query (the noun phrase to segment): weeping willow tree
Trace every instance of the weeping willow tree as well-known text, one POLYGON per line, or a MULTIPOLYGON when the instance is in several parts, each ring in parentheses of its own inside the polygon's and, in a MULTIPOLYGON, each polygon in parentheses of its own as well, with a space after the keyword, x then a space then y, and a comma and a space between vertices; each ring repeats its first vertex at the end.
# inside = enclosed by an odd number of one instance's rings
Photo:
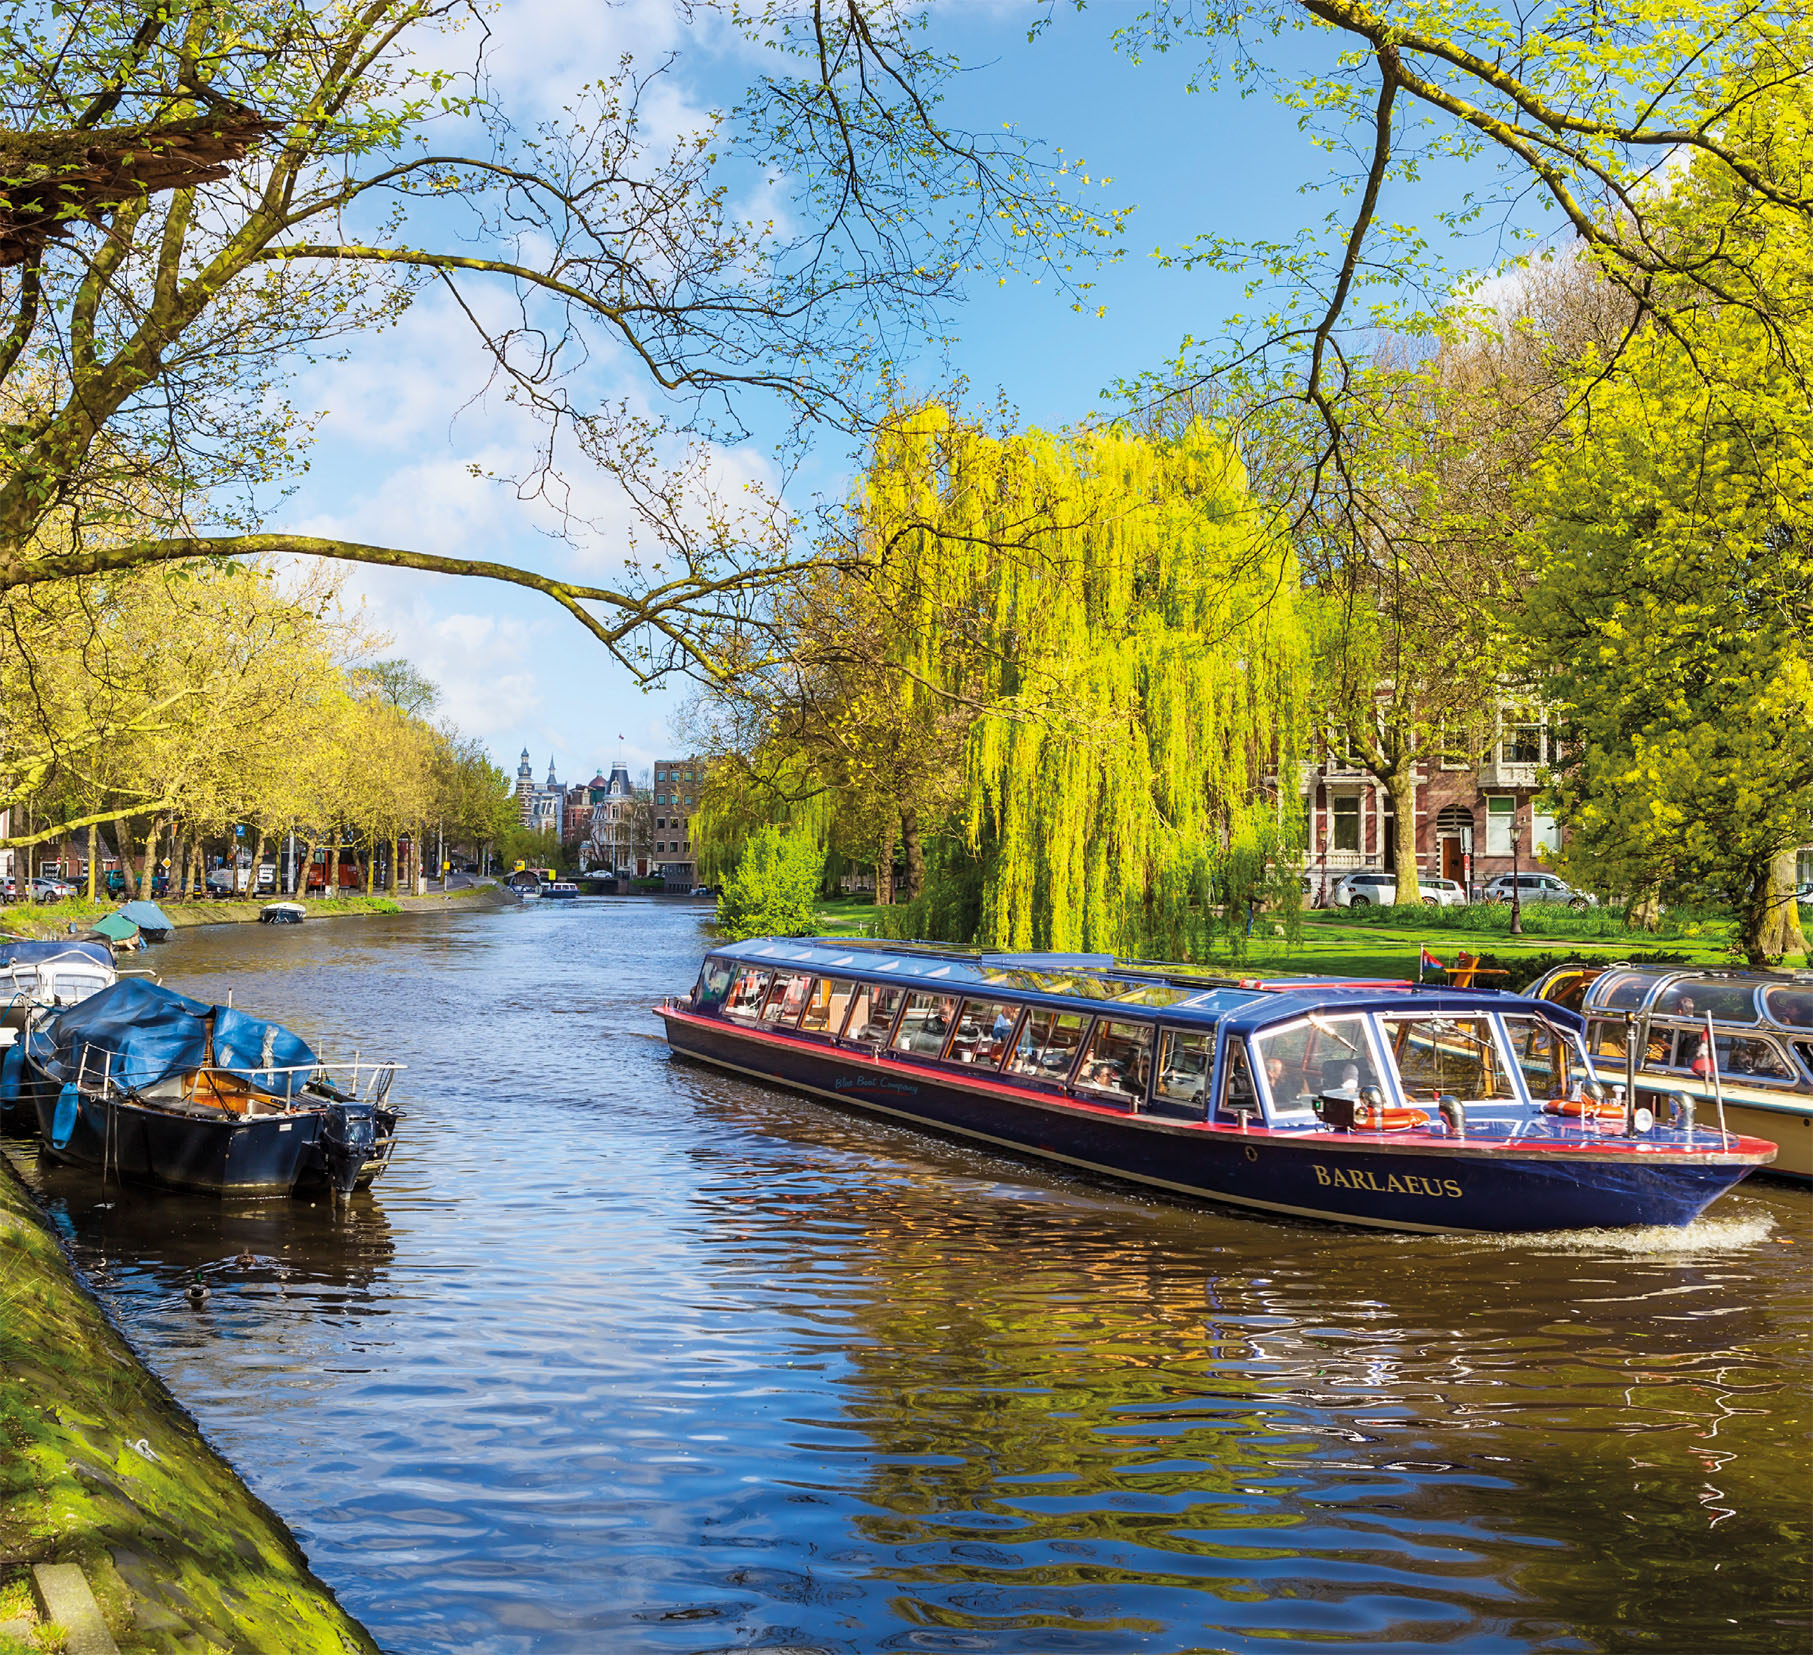
POLYGON ((1219 925, 1238 938, 1257 903, 1295 904, 1294 865, 1301 841, 1297 770, 1306 722, 1305 655, 1294 554, 1262 530, 1233 448, 1200 422, 1166 438, 1118 427, 1070 434, 990 434, 937 402, 903 412, 879 431, 857 505, 870 602, 893 619, 890 667, 904 702, 957 703, 969 709, 961 830, 986 868, 977 941, 995 947, 1105 950, 1182 957, 1206 951, 1219 925))

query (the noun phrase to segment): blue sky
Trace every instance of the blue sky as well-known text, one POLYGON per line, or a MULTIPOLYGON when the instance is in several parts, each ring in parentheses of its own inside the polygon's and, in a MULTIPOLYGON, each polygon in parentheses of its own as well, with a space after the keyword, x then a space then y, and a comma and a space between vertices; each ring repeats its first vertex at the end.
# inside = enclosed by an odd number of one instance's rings
MULTIPOLYGON (((1077 314, 1054 281, 981 279, 954 318, 959 341, 951 363, 981 402, 1003 393, 1027 424, 1058 425, 1088 416, 1113 380, 1162 365, 1186 334, 1211 338, 1245 303, 1238 278, 1162 266, 1152 253, 1209 230, 1245 239, 1284 238, 1338 204, 1333 196, 1300 193, 1334 164, 1269 97, 1223 89, 1188 92, 1197 61, 1180 53, 1136 64, 1112 48, 1111 33, 1137 14, 1128 3, 1060 13, 1034 43, 1026 35, 1039 7, 977 0, 937 10, 937 33, 971 66, 948 105, 962 123, 980 128, 1009 123, 1088 163, 1089 176, 1113 181, 1095 198, 1133 208, 1120 261, 1091 273, 1107 315, 1077 314)), ((466 405, 482 384, 484 364, 448 302, 431 293, 392 332, 357 343, 350 361, 309 371, 295 401, 326 413, 305 485, 277 516, 280 526, 518 563, 579 579, 608 580, 623 540, 608 531, 577 551, 549 535, 546 517, 469 474, 473 462, 508 464, 527 437, 500 405, 466 405)), ((444 711, 512 772, 525 744, 540 777, 552 756, 563 780, 580 779, 621 756, 638 772, 675 749, 671 723, 685 687, 642 693, 586 633, 545 598, 496 585, 363 569, 349 578, 348 597, 444 690, 444 711)), ((524 108, 554 108, 577 82, 609 71, 622 50, 645 62, 678 50, 659 117, 681 128, 705 108, 735 99, 750 65, 719 33, 680 24, 669 0, 574 6, 562 0, 511 0, 489 15, 504 92, 524 108)), ((1458 195, 1465 178, 1452 168, 1385 203, 1387 216, 1421 221, 1458 195)), ((770 476, 769 454, 754 443, 717 457, 728 482, 770 476)), ((811 474, 816 487, 835 486, 846 473, 847 443, 832 435, 811 474)), ((1328 64, 1333 48, 1302 35, 1279 43, 1278 62, 1328 64)), ((1486 238, 1457 250, 1466 264, 1490 265, 1498 248, 1486 238)), ((601 487, 591 503, 606 522, 623 518, 601 487)), ((929 361, 916 369, 929 385, 942 370, 929 361)), ((643 391, 629 378, 604 390, 643 391)))

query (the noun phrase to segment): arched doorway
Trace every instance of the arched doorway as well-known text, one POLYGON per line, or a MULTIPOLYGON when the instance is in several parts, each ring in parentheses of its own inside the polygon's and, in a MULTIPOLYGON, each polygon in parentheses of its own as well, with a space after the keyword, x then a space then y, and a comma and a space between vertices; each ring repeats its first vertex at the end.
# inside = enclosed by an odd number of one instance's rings
POLYGON ((1443 808, 1438 814, 1435 823, 1441 877, 1466 884, 1469 860, 1473 843, 1474 823, 1471 811, 1465 806, 1454 804, 1443 808))

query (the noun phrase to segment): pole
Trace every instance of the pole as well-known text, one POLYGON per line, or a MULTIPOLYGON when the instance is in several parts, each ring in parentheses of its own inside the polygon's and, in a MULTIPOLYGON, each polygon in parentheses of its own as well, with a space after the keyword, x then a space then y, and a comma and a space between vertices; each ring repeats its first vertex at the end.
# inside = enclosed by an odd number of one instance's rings
POLYGON ((1711 1010, 1705 1014, 1705 1038, 1718 1118, 1722 1152, 1728 1148, 1725 1112, 1722 1085, 1711 1010))
POLYGON ((1637 1059, 1637 1019, 1634 1013, 1627 1010, 1624 1014, 1625 1027, 1624 1042, 1626 1063, 1625 1112, 1624 1132, 1627 1137, 1635 1134, 1635 1123, 1637 1059))
POLYGON ((1511 836, 1513 865, 1512 910, 1510 934, 1514 936, 1523 936, 1519 872, 1520 868, 1519 855, 1521 830, 1514 820, 1511 836))

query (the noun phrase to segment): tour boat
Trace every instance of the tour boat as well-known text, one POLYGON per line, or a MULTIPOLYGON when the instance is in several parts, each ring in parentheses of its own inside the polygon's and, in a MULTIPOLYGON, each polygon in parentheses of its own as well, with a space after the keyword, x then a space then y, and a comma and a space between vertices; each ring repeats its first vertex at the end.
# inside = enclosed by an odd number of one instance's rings
POLYGON ((1638 1101, 1652 1107, 1675 1093, 1689 1098, 1700 1120, 1710 1121, 1721 1104, 1731 1129, 1775 1140, 1780 1150, 1768 1172, 1799 1181, 1813 1181, 1813 974, 1577 963, 1551 971, 1530 989, 1532 996, 1569 1007, 1585 1016, 1588 1047, 1597 1062, 1621 1075, 1625 1071, 1627 1043, 1639 1055, 1636 1077, 1638 1101))
POLYGON ((290 901, 275 901, 261 908, 259 918, 261 923, 272 924, 301 924, 307 919, 307 909, 302 903, 290 901))
POLYGON ((1582 1018, 1555 1003, 1493 991, 1340 980, 1265 981, 1206 975, 1184 967, 1124 967, 1105 956, 976 954, 919 945, 757 938, 711 950, 690 993, 657 1007, 675 1054, 893 1119, 1156 1188, 1279 1214, 1417 1232, 1514 1232, 1686 1224, 1749 1172, 1773 1159, 1775 1146, 1683 1112, 1677 1123, 1607 1097, 1584 1046, 1582 1018))
POLYGON ((555 881, 546 884, 541 892, 544 899, 563 900, 577 899, 581 893, 577 883, 566 881, 555 881))
POLYGON ((46 1159, 85 1166, 130 1182, 203 1193, 277 1197, 314 1186, 345 1195, 371 1182, 390 1157, 398 1116, 386 1103, 397 1064, 327 1065, 293 1032, 230 1007, 210 1006, 143 979, 126 979, 75 1005, 34 1019, 23 1033, 22 1095, 35 1114, 46 1159), (349 1085, 337 1085, 333 1076, 349 1070, 349 1085))

